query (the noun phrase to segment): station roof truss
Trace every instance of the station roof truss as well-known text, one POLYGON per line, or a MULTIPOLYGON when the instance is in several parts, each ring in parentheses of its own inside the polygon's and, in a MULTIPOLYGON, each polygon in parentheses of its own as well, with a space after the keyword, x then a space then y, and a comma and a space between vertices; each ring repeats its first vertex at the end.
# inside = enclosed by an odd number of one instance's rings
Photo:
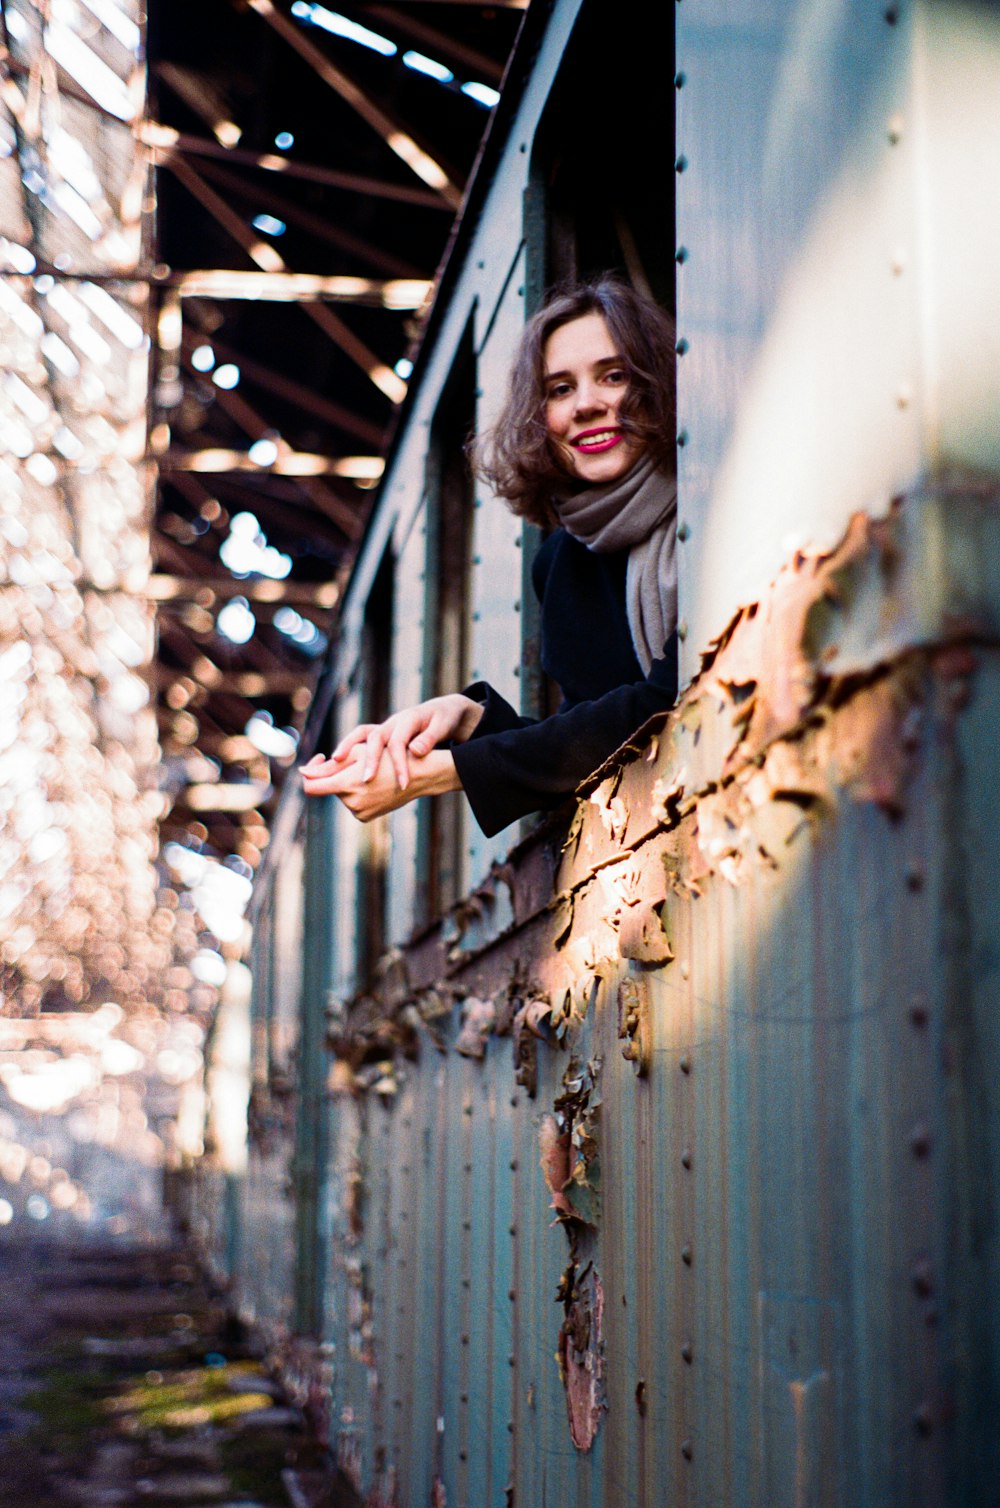
POLYGON ((154 338, 149 429, 159 477, 153 539, 153 580, 160 620, 157 696, 160 736, 168 762, 207 752, 219 767, 219 808, 213 809, 200 781, 194 783, 197 812, 180 784, 163 830, 171 840, 202 834, 215 850, 236 852, 256 867, 260 837, 294 754, 320 668, 336 633, 338 599, 372 505, 446 246, 522 17, 523 5, 424 0, 322 6, 301 0, 236 0, 207 7, 187 0, 156 0, 149 12, 147 115, 136 129, 151 168, 156 214, 150 285, 154 338), (225 792, 240 780, 271 790, 262 807, 241 814, 225 792), (251 559, 254 549, 263 572, 234 578, 223 557, 251 559), (247 747, 247 732, 268 748, 227 768, 226 754, 247 747), (236 644, 218 629, 221 610, 232 629, 250 636, 236 644))
POLYGON ((329 8, 303 0, 153 0, 147 21, 137 0, 0 0, 0 332, 7 359, 0 387, 0 696, 3 702, 0 757, 0 993, 21 1011, 63 1009, 129 991, 181 1010, 191 1003, 184 963, 201 946, 195 910, 155 866, 157 837, 250 876, 267 842, 270 806, 289 767, 321 663, 335 636, 338 598, 372 502, 448 240, 523 13, 521 3, 419 0, 329 8))

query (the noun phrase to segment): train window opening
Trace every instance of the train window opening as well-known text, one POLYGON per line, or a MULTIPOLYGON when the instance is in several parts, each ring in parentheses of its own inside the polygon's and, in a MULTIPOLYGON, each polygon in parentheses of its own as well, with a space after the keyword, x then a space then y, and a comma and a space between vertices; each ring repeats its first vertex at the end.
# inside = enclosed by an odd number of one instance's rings
MULTIPOLYGON (((359 670, 361 693, 360 722, 381 723, 391 714, 391 675, 395 588, 395 563, 391 551, 387 548, 375 577, 365 608, 361 639, 361 659, 359 670)), ((358 975, 363 982, 369 980, 387 944, 387 889, 390 837, 387 818, 382 817, 361 826, 356 901, 356 959, 358 975)))
POLYGON ((633 26, 608 27, 606 7, 592 0, 583 7, 535 137, 525 211, 528 261, 528 314, 534 311, 551 287, 616 271, 672 312, 675 307, 674 218, 674 7, 651 7, 643 16, 641 36, 633 26))
MULTIPOLYGON (((558 286, 616 273, 673 314, 676 307, 674 160, 675 156, 675 26, 672 7, 655 7, 644 16, 640 42, 633 27, 608 27, 606 8, 591 0, 583 8, 536 132, 524 204, 526 259, 526 315, 530 316, 558 286)), ((524 527, 523 712, 542 718, 557 711, 562 694, 539 667, 538 616, 530 578, 530 565, 545 535, 531 524, 524 527)), ((535 825, 535 819, 524 819, 522 834, 535 825)))
MULTIPOLYGON (((469 681, 469 647, 472 527, 474 483, 466 446, 474 433, 476 370, 471 320, 462 338, 432 424, 426 474, 425 640, 422 695, 426 698, 458 690, 469 681)), ((440 915, 461 896, 464 882, 463 860, 465 821, 464 800, 459 792, 418 803, 418 887, 415 922, 420 927, 440 915)))

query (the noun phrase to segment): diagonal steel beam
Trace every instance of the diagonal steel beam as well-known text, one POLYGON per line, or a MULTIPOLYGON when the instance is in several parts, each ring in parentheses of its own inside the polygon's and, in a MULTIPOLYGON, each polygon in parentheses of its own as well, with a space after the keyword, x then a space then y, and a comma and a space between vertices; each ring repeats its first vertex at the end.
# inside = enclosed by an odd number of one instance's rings
POLYGON ((379 106, 355 83, 329 60, 320 48, 303 35, 300 29, 274 6, 273 0, 248 0, 249 6, 308 62, 320 78, 362 117, 382 138, 393 152, 425 183, 440 194, 441 198, 455 210, 460 207, 462 198, 461 188, 451 180, 446 172, 390 115, 379 106))
MULTIPOLYGON (((245 356, 234 348, 212 336, 203 336, 202 340, 211 345, 218 359, 238 365, 244 377, 259 386, 267 389, 279 397, 354 435, 359 439, 377 448, 381 445, 383 437, 382 427, 356 414, 342 405, 316 392, 310 387, 276 372, 263 363, 245 356)), ((185 336, 185 345, 190 338, 185 336)))
POLYGON ((438 194, 428 189, 394 184, 365 175, 303 163, 276 153, 258 153, 244 148, 226 147, 212 139, 198 137, 152 121, 146 121, 138 127, 139 138, 149 148, 155 165, 167 165, 174 155, 193 155, 228 161, 241 165, 371 197, 391 200, 440 211, 450 208, 438 194))
POLYGON ((203 172, 222 187, 247 198, 265 199, 263 208, 279 213, 288 223, 297 225, 319 238, 387 273, 391 278, 421 279, 421 272, 410 263, 335 224, 326 216, 304 209, 294 202, 269 189, 262 191, 243 177, 215 164, 205 164, 203 172))
POLYGON ((398 4, 391 6, 379 3, 374 3, 361 6, 362 13, 383 21, 422 45, 478 74, 484 81, 498 86, 503 76, 503 64, 484 53, 459 41, 427 23, 405 14, 398 4))
MULTIPOLYGON (((261 269, 271 272, 287 272, 286 264, 274 247, 260 240, 219 195, 185 162, 174 158, 168 165, 169 169, 261 269)), ((345 353, 354 362, 360 367, 379 390, 394 403, 399 403, 405 395, 407 385, 384 363, 332 312, 319 305, 305 304, 303 309, 345 353)))

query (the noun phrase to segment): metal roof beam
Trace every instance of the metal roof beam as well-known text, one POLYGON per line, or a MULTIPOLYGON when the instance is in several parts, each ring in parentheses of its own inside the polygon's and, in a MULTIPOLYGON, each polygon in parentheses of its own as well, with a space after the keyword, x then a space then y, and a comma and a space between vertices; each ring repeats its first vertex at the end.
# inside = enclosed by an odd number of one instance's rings
POLYGON ((327 215, 321 215, 305 209, 283 195, 273 191, 269 185, 262 191, 243 177, 213 162, 204 164, 203 170, 208 176, 225 187, 248 198, 256 196, 265 200, 263 208, 277 212, 290 224, 295 224, 321 239, 385 272, 392 278, 415 280, 421 277, 419 270, 406 261, 333 223, 327 215))
POLYGON ((155 572, 149 577, 144 595, 160 604, 196 602, 204 606, 214 605, 215 599, 226 600, 239 596, 264 609, 287 605, 331 612, 339 599, 339 590, 334 582, 324 582, 313 585, 284 581, 274 581, 266 578, 241 580, 220 576, 189 576, 155 572))
POLYGON ((382 430, 380 426, 355 414, 342 405, 315 392, 310 387, 274 371, 263 363, 243 355, 234 348, 212 336, 207 335, 202 338, 225 361, 238 365, 244 378, 339 428, 347 430, 377 449, 382 443, 382 430))
MULTIPOLYGON (((186 163, 176 159, 169 164, 170 170, 264 272, 285 273, 287 269, 283 260, 273 247, 259 239, 219 195, 186 163)), ((406 385, 391 368, 385 365, 331 310, 319 305, 304 305, 304 310, 345 353, 362 369, 377 388, 394 403, 399 403, 405 395, 406 385)))
POLYGON ((463 43, 432 26, 401 13, 400 5, 390 6, 378 3, 361 5, 360 9, 365 14, 385 22, 413 39, 478 74, 484 81, 498 86, 503 76, 503 65, 484 53, 463 43))
POLYGON ((300 162, 277 153, 257 153, 243 148, 227 147, 216 141, 181 132, 157 122, 148 121, 139 126, 139 137, 148 148, 155 166, 168 166, 175 155, 187 154, 204 156, 319 184, 348 192, 405 203, 438 211, 451 210, 438 194, 427 189, 392 183, 365 175, 300 162))
POLYGON ((310 64, 319 77, 364 119, 382 138, 390 149, 427 185, 438 192, 445 203, 456 211, 462 204, 461 188, 453 182, 443 167, 437 162, 385 111, 326 57, 322 50, 301 33, 298 27, 275 7, 272 0, 248 0, 249 6, 310 64))

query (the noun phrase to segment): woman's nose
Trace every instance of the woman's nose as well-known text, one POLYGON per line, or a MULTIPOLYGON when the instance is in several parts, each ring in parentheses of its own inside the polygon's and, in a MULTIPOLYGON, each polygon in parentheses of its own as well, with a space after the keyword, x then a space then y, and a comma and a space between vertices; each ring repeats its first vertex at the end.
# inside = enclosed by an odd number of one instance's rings
POLYGON ((580 416, 602 412, 606 405, 598 387, 587 384, 580 384, 577 389, 576 394, 575 413, 580 416))

